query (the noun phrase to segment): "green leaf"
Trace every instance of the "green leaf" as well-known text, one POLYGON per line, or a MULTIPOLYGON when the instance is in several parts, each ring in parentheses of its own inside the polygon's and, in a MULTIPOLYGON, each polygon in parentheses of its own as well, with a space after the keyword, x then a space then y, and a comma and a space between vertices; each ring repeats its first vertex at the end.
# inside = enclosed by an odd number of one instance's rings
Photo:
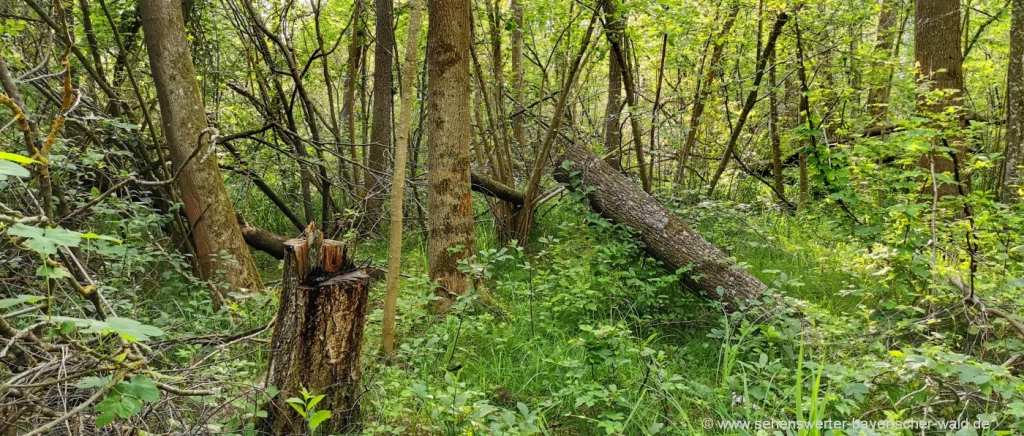
POLYGON ((30 171, 23 167, 15 163, 4 160, 0 160, 0 176, 9 176, 21 178, 29 177, 31 175, 30 171))
POLYGON ((159 400, 160 392, 154 382, 144 375, 137 375, 132 378, 130 383, 124 386, 125 393, 145 402, 154 402, 159 400))
POLYGON ((320 425, 325 421, 331 418, 331 411, 327 410, 321 410, 316 412, 310 417, 308 419, 309 426, 311 430, 315 431, 319 425, 320 425))
POLYGON ((980 386, 990 381, 991 377, 981 368, 974 365, 964 364, 956 367, 957 372, 960 374, 960 381, 962 382, 974 384, 980 386))
POLYGON ((37 163, 38 161, 34 159, 20 155, 6 152, 0 151, 0 160, 10 161, 15 162, 21 164, 28 164, 37 163))
POLYGON ((310 410, 314 409, 317 404, 324 398, 325 398, 325 395, 321 394, 314 397, 310 400, 306 406, 306 410, 310 410))
POLYGON ((75 387, 81 389, 87 389, 96 388, 107 385, 110 382, 111 378, 110 376, 99 377, 95 376, 90 376, 81 378, 75 385, 75 387))
POLYGON ((19 295, 13 298, 0 299, 0 309, 2 309, 22 304, 24 303, 33 304, 46 298, 41 296, 23 295, 19 295))
POLYGON ((144 342, 155 336, 163 336, 165 333, 160 329, 156 327, 143 324, 131 319, 116 317, 110 317, 103 321, 59 316, 39 317, 45 320, 57 323, 70 323, 79 327, 84 327, 81 333, 93 333, 104 334, 110 332, 117 333, 124 339, 131 342, 144 342))
POLYGON ((102 235, 97 234, 93 232, 88 232, 80 235, 82 239, 93 240, 103 240, 115 243, 116 244, 122 244, 121 240, 113 237, 102 235))
POLYGON ((97 417, 97 425, 101 426, 109 424, 117 417, 124 419, 129 417, 141 410, 141 403, 137 400, 131 397, 127 397, 122 395, 121 387, 127 385, 124 383, 119 383, 117 387, 110 392, 110 394, 95 406, 95 411, 101 415, 97 417))
POLYGON ((304 418, 306 418, 306 412, 304 408, 304 404, 301 399, 295 398, 290 398, 285 401, 298 413, 298 414, 304 418), (298 403, 291 401, 295 399, 298 403))
POLYGON ((160 329, 153 326, 142 324, 132 319, 117 317, 110 317, 105 320, 109 329, 117 333, 123 338, 131 342, 143 342, 148 340, 154 336, 163 336, 165 333, 160 329))
POLYGON ((46 278, 51 279, 59 279, 72 276, 65 268, 59 266, 57 267, 51 267, 44 264, 39 267, 36 272, 37 276, 46 278))
POLYGON ((18 236, 26 238, 26 246, 40 254, 46 256, 57 254, 57 246, 70 247, 74 247, 78 246, 81 240, 81 234, 61 228, 48 228, 44 229, 39 227, 29 226, 18 223, 10 227, 7 232, 10 236, 18 236))
POLYGON ((114 412, 110 411, 98 414, 96 420, 95 425, 101 428, 110 424, 114 420, 116 416, 114 412))

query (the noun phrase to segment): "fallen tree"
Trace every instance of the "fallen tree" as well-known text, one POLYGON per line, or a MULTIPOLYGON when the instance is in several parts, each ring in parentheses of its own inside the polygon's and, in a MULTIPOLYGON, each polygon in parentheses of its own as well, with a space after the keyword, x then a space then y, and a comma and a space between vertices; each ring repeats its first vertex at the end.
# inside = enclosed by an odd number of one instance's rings
POLYGON ((692 267, 688 274, 683 277, 683 284, 692 290, 722 302, 729 310, 736 311, 747 301, 759 298, 767 287, 744 269, 734 268, 735 263, 691 228, 675 214, 664 207, 660 202, 610 166, 595 153, 580 145, 568 143, 562 146, 560 157, 556 162, 570 162, 570 165, 556 165, 555 179, 576 190, 582 187, 592 187, 587 193, 592 208, 604 217, 614 222, 627 225, 638 232, 650 255, 664 263, 667 269, 674 271, 681 268, 692 267))
MULTIPOLYGON (((692 290, 722 302, 731 310, 737 310, 743 302, 759 298, 766 286, 744 270, 734 268, 734 262, 713 246, 657 200, 609 165, 598 155, 580 145, 568 143, 563 146, 557 162, 569 161, 574 163, 567 169, 560 165, 556 166, 555 179, 574 189, 584 186, 594 187, 588 194, 591 207, 605 218, 627 225, 638 232, 649 254, 663 263, 669 271, 693 266, 682 283, 692 290), (578 173, 579 180, 571 180, 578 173), (723 294, 717 293, 720 286, 723 294)), ((265 252, 278 259, 284 258, 285 238, 246 222, 242 216, 237 216, 244 240, 253 248, 265 252)), ((490 179, 473 174, 473 190, 518 205, 522 204, 522 193, 490 179)))

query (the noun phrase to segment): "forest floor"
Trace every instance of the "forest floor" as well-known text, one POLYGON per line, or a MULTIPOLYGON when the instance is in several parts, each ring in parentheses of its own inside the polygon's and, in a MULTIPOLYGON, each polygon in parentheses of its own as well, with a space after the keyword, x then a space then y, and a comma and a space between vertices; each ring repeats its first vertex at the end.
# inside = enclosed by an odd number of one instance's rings
MULTIPOLYGON (((369 433, 432 433, 465 434, 468 430, 488 428, 503 433, 608 434, 700 433, 706 418, 722 419, 743 414, 734 408, 746 400, 736 381, 749 383, 745 358, 770 369, 761 357, 791 361, 800 350, 789 339, 795 332, 777 333, 775 345, 758 338, 744 345, 745 332, 723 315, 722 308, 679 288, 675 274, 661 270, 619 226, 615 226, 574 204, 559 204, 543 215, 537 238, 528 250, 497 246, 489 222, 478 226, 480 256, 466 268, 475 272, 507 311, 503 319, 461 303, 441 320, 424 310, 431 295, 426 277, 426 248, 424 237, 407 238, 400 303, 400 352, 389 367, 377 359, 384 282, 374 284, 365 348, 367 356, 364 378, 368 391, 363 403, 369 433)), ((711 242, 727 251, 767 284, 827 311, 844 312, 857 306, 855 298, 836 298, 840 292, 858 286, 854 274, 842 264, 850 255, 840 237, 830 240, 836 224, 775 213, 730 212, 731 204, 692 208, 686 216, 711 242)), ((373 255, 375 264, 384 264, 387 252, 383 243, 360 247, 362 256, 373 255)), ((785 416, 780 404, 764 404, 769 416, 785 416)))
MULTIPOLYGON (((379 354, 384 280, 374 281, 364 347, 362 409, 366 434, 758 434, 718 428, 731 422, 812 420, 897 419, 897 399, 918 388, 916 383, 881 377, 879 367, 900 368, 901 345, 891 329, 881 333, 871 314, 893 302, 883 298, 892 284, 873 277, 870 251, 849 242, 847 223, 806 213, 797 215, 747 205, 703 203, 677 211, 693 226, 776 292, 766 301, 799 307, 807 318, 769 317, 753 308, 745 314, 726 314, 722 307, 681 288, 677 278, 686 271, 663 271, 623 226, 612 224, 567 198, 544 210, 529 249, 497 245, 489 222, 478 222, 478 255, 462 266, 504 307, 501 315, 472 304, 476 293, 462 299, 441 317, 426 309, 433 295, 426 272, 426 238, 414 230, 407 232, 403 259, 396 356, 388 363, 379 354)), ((183 335, 256 328, 269 322, 277 305, 272 296, 253 296, 212 317, 204 309, 205 300, 174 308, 183 335)), ((263 379, 266 345, 241 344, 210 370, 246 389, 231 402, 239 410, 256 414, 263 402, 255 393, 263 379)), ((357 257, 383 266, 387 260, 384 240, 360 245, 357 257)), ((206 426, 217 431, 244 430, 246 414, 208 419, 206 426)), ((259 258, 272 286, 281 268, 272 258, 259 258)), ((183 364, 195 359, 198 348, 178 351, 183 364)))

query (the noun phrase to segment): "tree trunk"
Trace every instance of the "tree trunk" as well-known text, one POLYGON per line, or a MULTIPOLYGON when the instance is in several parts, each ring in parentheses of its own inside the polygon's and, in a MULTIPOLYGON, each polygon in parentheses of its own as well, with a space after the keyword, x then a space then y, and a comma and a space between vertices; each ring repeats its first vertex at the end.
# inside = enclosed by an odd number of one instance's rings
POLYGON ((467 277, 458 270, 458 261, 476 253, 470 183, 470 78, 469 71, 471 35, 470 26, 471 4, 469 0, 429 0, 428 3, 427 96, 428 162, 428 257, 430 278, 438 287, 436 292, 441 298, 434 308, 438 310, 445 309, 453 297, 467 293, 469 285, 467 277))
POLYGON ((649 175, 646 169, 642 138, 642 129, 639 122, 639 109, 635 106, 639 104, 634 77, 627 60, 625 29, 625 18, 617 15, 615 4, 616 0, 605 0, 605 9, 607 16, 618 18, 608 20, 605 34, 614 57, 619 64, 626 96, 627 105, 629 109, 632 134, 641 184, 644 192, 651 192, 651 185, 649 175))
POLYGON ((348 52, 347 74, 342 109, 342 121, 345 126, 348 142, 347 147, 350 161, 348 165, 343 160, 339 159, 339 164, 342 168, 342 174, 348 174, 350 186, 356 193, 355 197, 359 200, 363 198, 360 187, 360 181, 358 161, 356 150, 356 127, 355 110, 356 98, 355 94, 361 53, 361 38, 362 34, 361 23, 363 0, 355 0, 352 18, 351 31, 351 39, 348 52))
POLYGON ((1002 198, 1008 202, 1018 201, 1020 197, 1022 166, 1024 166, 1024 3, 1018 0, 1013 5, 1010 34, 1010 58, 1008 67, 1007 86, 1007 135, 1005 154, 1006 158, 1002 189, 1002 198))
MULTIPOLYGON (((184 163, 200 143, 209 148, 209 136, 203 136, 207 126, 202 94, 197 82, 183 23, 180 2, 173 0, 152 0, 141 3, 141 14, 147 47, 161 112, 162 125, 175 167, 184 163)), ((232 291, 263 289, 263 284, 243 238, 212 150, 205 149, 182 170, 177 181, 195 245, 200 274, 204 279, 225 280, 232 291)), ((213 295, 214 301, 218 302, 222 295, 213 295)))
MULTIPOLYGON (((514 28, 512 32, 511 63, 513 76, 512 81, 513 92, 518 103, 524 104, 524 75, 523 52, 524 45, 523 34, 524 16, 523 7, 520 0, 511 0, 511 6, 514 28)), ((515 107, 515 114, 512 118, 512 123, 513 137, 515 141, 515 146, 521 149, 526 146, 526 138, 524 118, 524 114, 519 107, 515 107)))
MULTIPOLYGON (((876 56, 881 56, 881 62, 874 62, 874 69, 884 68, 887 70, 891 70, 888 64, 892 55, 892 46, 899 41, 894 41, 896 35, 895 26, 899 13, 898 5, 894 2, 887 0, 882 0, 877 27, 877 34, 874 48, 876 56)), ((878 84, 870 89, 867 100, 867 107, 876 123, 884 121, 887 113, 890 90, 890 85, 887 78, 886 83, 878 84)))
MULTIPOLYGON (((920 90, 949 90, 950 94, 933 101, 927 101, 926 93, 921 93, 918 97, 918 110, 929 113, 939 114, 952 107, 960 106, 964 87, 964 79, 962 66, 960 6, 960 0, 915 0, 915 55, 918 68, 917 76, 920 90)), ((954 172, 954 162, 944 153, 932 151, 933 157, 925 156, 918 162, 919 167, 929 170, 932 158, 934 159, 935 173, 948 173, 951 179, 954 172)), ((957 195, 957 187, 950 183, 941 183, 939 187, 939 195, 957 195)))
MULTIPOLYGON (((605 159, 608 163, 618 170, 622 169, 621 156, 621 142, 622 134, 620 126, 621 99, 622 87, 622 76, 618 60, 614 55, 609 55, 608 60, 608 82, 607 86, 608 92, 605 109, 604 132, 604 141, 605 149, 610 155, 605 159)), ((618 16, 609 14, 608 20, 620 20, 618 16)))
POLYGON ((591 151, 578 144, 566 144, 563 148, 559 161, 573 163, 567 168, 556 165, 555 179, 575 189, 585 186, 594 188, 587 193, 592 208, 603 216, 617 223, 625 224, 638 231, 648 253, 662 262, 669 271, 693 267, 683 278, 683 283, 690 289, 722 302, 731 310, 739 310, 746 301, 759 298, 766 286, 743 269, 734 268, 734 263, 649 194, 644 192, 591 151), (718 287, 724 291, 720 296, 718 287))
POLYGON ((393 7, 392 0, 375 0, 376 28, 376 47, 374 55, 373 114, 370 143, 368 148, 369 156, 369 163, 365 181, 367 200, 363 229, 367 232, 374 232, 380 219, 385 187, 385 175, 386 167, 385 150, 390 149, 391 144, 393 96, 392 92, 393 76, 392 65, 393 55, 396 49, 392 24, 393 7))
POLYGON ((652 155, 652 159, 648 169, 648 180, 653 179, 655 174, 654 170, 657 152, 658 120, 658 116, 661 105, 662 84, 664 77, 665 61, 666 57, 668 40, 668 33, 663 33, 658 71, 657 73, 655 95, 651 117, 651 126, 649 136, 649 150, 652 155))
POLYGON ((774 51, 768 54, 769 72, 769 85, 770 89, 769 102, 769 131, 771 151, 771 159, 773 175, 773 183, 774 189, 781 200, 785 203, 785 187, 783 181, 783 168, 781 148, 781 141, 779 129, 779 115, 776 70, 776 55, 774 51))
POLYGON ((362 345, 369 287, 369 275, 357 268, 343 243, 323 239, 323 234, 312 225, 306 229, 306 239, 293 239, 285 242, 284 273, 280 302, 271 344, 266 386, 274 386, 280 391, 261 426, 267 434, 309 434, 306 421, 285 402, 290 398, 303 398, 301 392, 304 388, 314 395, 324 395, 315 410, 330 410, 332 416, 327 423, 332 433, 351 432, 358 429, 362 345))
POLYGON ((409 28, 405 51, 405 58, 400 82, 402 99, 395 149, 395 157, 391 196, 390 235, 388 258, 387 282, 382 333, 382 347, 387 356, 392 355, 395 339, 395 330, 398 289, 402 247, 403 219, 403 203, 406 163, 409 149, 412 145, 410 138, 414 89, 413 80, 416 74, 418 44, 420 32, 422 11, 420 0, 411 0, 409 5, 410 9, 409 28))

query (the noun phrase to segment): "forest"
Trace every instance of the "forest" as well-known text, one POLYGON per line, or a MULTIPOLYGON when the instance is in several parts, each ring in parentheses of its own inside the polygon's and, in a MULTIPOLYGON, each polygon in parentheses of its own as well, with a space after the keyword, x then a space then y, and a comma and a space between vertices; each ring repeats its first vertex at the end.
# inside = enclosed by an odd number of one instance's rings
POLYGON ((1024 5, 1008 0, 2 0, 0 15, 0 435, 478 435, 1011 435, 1024 433, 1024 5))

